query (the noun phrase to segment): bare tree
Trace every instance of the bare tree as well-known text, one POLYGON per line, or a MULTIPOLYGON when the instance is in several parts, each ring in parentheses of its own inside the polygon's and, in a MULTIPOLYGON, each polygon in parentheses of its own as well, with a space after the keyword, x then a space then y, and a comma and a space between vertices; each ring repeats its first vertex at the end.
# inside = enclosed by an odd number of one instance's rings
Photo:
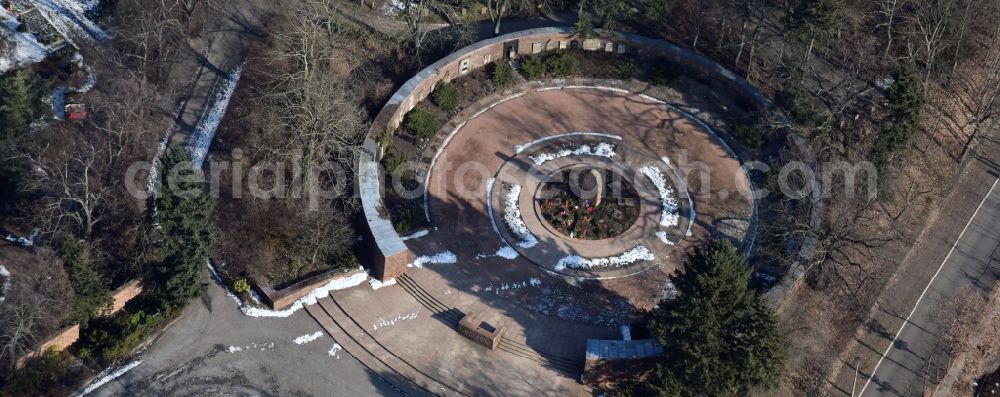
POLYGON ((879 0, 879 8, 878 13, 882 15, 883 22, 880 23, 876 26, 884 27, 886 35, 886 45, 884 51, 883 58, 888 59, 890 54, 891 49, 894 43, 893 29, 897 21, 898 14, 902 7, 906 4, 907 0, 879 0))
POLYGON ((911 23, 914 27, 913 35, 919 44, 914 54, 925 67, 924 87, 923 93, 925 97, 928 92, 931 78, 940 57, 950 46, 954 45, 949 28, 954 16, 955 0, 930 0, 919 4, 919 8, 910 19, 911 23))
POLYGON ((487 0, 486 3, 487 12, 493 24, 493 35, 497 37, 500 33, 501 20, 512 12, 521 11, 534 12, 539 6, 543 6, 547 3, 543 0, 540 4, 534 0, 487 0))

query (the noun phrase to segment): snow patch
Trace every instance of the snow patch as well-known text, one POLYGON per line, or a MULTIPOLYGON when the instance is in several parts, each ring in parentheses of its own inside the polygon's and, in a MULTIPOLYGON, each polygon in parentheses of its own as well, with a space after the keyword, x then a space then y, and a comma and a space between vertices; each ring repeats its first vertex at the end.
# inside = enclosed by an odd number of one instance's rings
POLYGON ((673 189, 668 183, 662 172, 659 168, 647 165, 640 168, 640 172, 649 178, 655 186, 659 194, 662 207, 660 225, 670 227, 675 227, 679 224, 678 203, 673 189))
POLYGON ((578 269, 607 268, 618 268, 640 261, 650 261, 655 259, 654 254, 644 246, 639 245, 617 256, 604 258, 585 258, 573 255, 567 256, 559 260, 554 268, 559 272, 567 268, 578 269))
POLYGON ((7 42, 10 46, 10 54, 0 54, 0 74, 13 69, 41 61, 48 55, 48 49, 38 41, 36 35, 29 33, 24 33, 17 30, 20 25, 19 21, 2 7, 0 7, 0 42, 7 42))
POLYGON ((518 199, 521 189, 520 185, 515 184, 510 186, 509 190, 504 198, 504 219, 510 230, 514 234, 521 240, 517 245, 522 248, 530 248, 536 245, 537 241, 536 237, 532 234, 523 221, 518 205, 518 199))
POLYGON ((418 231, 406 236, 402 236, 400 237, 403 241, 420 238, 428 235, 429 234, 429 230, 425 229, 418 231))
POLYGON ((542 282, 537 278, 531 278, 527 281, 511 283, 507 282, 500 283, 496 285, 491 284, 483 289, 483 292, 488 293, 500 294, 506 292, 513 292, 525 288, 529 286, 537 288, 541 286, 542 282))
POLYGON ((414 261, 407 265, 407 267, 411 267, 422 268, 426 264, 452 264, 457 262, 457 258, 451 251, 444 251, 440 253, 428 256, 421 256, 415 259, 414 261))
POLYGON ((34 4, 49 23, 70 42, 75 38, 79 37, 88 40, 101 42, 109 40, 111 36, 86 15, 91 14, 99 7, 99 1, 61 0, 33 0, 34 4))
POLYGON ((0 302, 4 302, 7 294, 11 286, 12 282, 12 275, 4 266, 0 266, 0 275, 4 280, 2 286, 0 289, 0 302))
POLYGON ((571 136, 593 136, 613 139, 618 140, 622 140, 622 136, 605 133, 595 132, 572 132, 568 133, 543 137, 522 145, 515 145, 514 150, 515 154, 519 154, 526 149, 534 145, 555 139, 571 136))
POLYGON ((318 331, 314 333, 301 336, 294 339, 293 342, 300 345, 314 341, 318 339, 324 335, 323 331, 318 331))
POLYGON ((14 243, 18 245, 23 248, 28 248, 33 246, 35 238, 40 234, 39 229, 35 228, 29 236, 25 237, 20 237, 10 234, 5 237, 6 240, 14 243))
POLYGON ((553 153, 541 153, 528 157, 537 165, 541 165, 548 161, 569 156, 581 156, 586 155, 610 158, 616 157, 613 145, 603 142, 594 146, 586 145, 582 145, 575 149, 563 149, 553 153))
POLYGON ((383 282, 374 278, 370 278, 369 283, 374 291, 375 290, 385 287, 394 285, 398 282, 395 278, 391 278, 387 281, 383 282))
POLYGON ((230 353, 234 353, 253 350, 264 351, 272 350, 275 346, 273 342, 267 343, 252 343, 248 345, 244 346, 228 346, 226 351, 230 353))
POLYGON ((121 367, 113 371, 111 368, 106 369, 99 374, 97 380, 94 381, 73 396, 80 397, 85 396, 111 381, 121 376, 142 363, 142 361, 138 360, 121 367))
POLYGON ((657 231, 655 234, 663 243, 669 246, 674 246, 675 244, 674 242, 670 241, 666 232, 664 231, 657 231))
POLYGON ((419 310, 408 314, 398 314, 392 318, 388 320, 384 319, 380 316, 373 324, 373 330, 376 331, 381 328, 383 328, 394 325, 399 322, 404 321, 416 319, 418 316, 419 310))
POLYGON ((224 285, 220 277, 212 265, 210 260, 207 264, 213 278, 237 304, 242 312, 247 316, 256 317, 278 317, 282 318, 290 316, 305 306, 314 304, 320 299, 329 295, 331 291, 341 290, 359 285, 368 279, 368 275, 361 267, 357 268, 358 272, 348 277, 332 280, 326 284, 315 289, 305 296, 293 302, 287 309, 281 310, 272 310, 254 306, 241 300, 224 285))
POLYGON ((330 350, 328 350, 327 354, 332 357, 339 359, 339 353, 342 349, 343 350, 342 346, 337 343, 334 343, 330 350))
POLYGON ((478 259, 481 258, 498 257, 510 260, 516 259, 520 255, 517 251, 508 245, 505 245, 500 248, 493 254, 478 254, 476 258, 478 259))
POLYGON ((211 106, 204 112, 191 135, 191 143, 189 144, 188 151, 194 164, 201 167, 207 155, 208 151, 217 129, 225 115, 231 98, 234 93, 243 70, 244 65, 242 64, 237 67, 226 77, 222 86, 214 95, 211 106))

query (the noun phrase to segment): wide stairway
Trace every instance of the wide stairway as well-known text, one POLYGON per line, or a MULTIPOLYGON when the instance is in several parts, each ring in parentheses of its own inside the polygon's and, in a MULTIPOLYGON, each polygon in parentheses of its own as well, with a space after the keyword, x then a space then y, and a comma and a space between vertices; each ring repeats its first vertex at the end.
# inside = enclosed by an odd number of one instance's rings
MULTIPOLYGON (((543 365, 566 373, 575 378, 582 374, 584 366, 582 361, 547 354, 536 351, 525 344, 509 338, 505 334, 501 339, 498 350, 537 362, 543 365)), ((465 314, 456 308, 450 308, 435 298, 415 282, 410 276, 404 274, 397 278, 398 284, 424 307, 432 312, 434 316, 449 324, 452 328, 457 330, 458 323, 465 314)))
MULTIPOLYGON (((369 334, 365 328, 347 314, 335 300, 327 296, 314 305, 306 305, 305 309, 342 348, 375 374, 405 394, 411 396, 456 395, 469 395, 467 392, 447 384, 413 365, 397 355, 369 334)), ((497 350, 536 362, 542 365, 565 373, 573 378, 578 378, 583 371, 583 360, 576 360, 540 353, 521 342, 510 339, 504 335, 497 350)), ((403 275, 397 278, 397 283, 436 318, 457 332, 458 323, 465 314, 455 307, 449 307, 435 298, 420 286, 409 276, 403 275)))
POLYGON ((347 315, 339 305, 328 296, 319 300, 318 304, 304 306, 310 315, 315 318, 322 327, 347 352, 375 374, 396 388, 404 394, 412 397, 443 395, 468 395, 442 383, 430 375, 423 372, 393 353, 367 333, 365 329, 347 315))

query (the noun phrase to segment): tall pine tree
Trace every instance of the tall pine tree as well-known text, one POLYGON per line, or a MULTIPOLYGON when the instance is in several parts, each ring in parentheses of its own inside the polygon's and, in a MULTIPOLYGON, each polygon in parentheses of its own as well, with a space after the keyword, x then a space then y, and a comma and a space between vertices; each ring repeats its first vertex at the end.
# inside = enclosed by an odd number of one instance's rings
POLYGON ((895 73, 893 83, 886 92, 887 109, 886 128, 872 146, 870 158, 882 174, 888 171, 888 166, 892 161, 893 156, 908 145, 920 122, 924 101, 921 84, 910 66, 905 66, 895 73))
POLYGON ((45 81, 37 78, 28 69, 23 69, 0 76, 0 141, 11 139, 26 133, 31 122, 47 114, 50 107, 43 99, 50 94, 49 87, 45 81))
POLYGON ((158 240, 157 261, 152 271, 158 291, 166 304, 171 307, 182 307, 189 299, 199 296, 205 291, 206 285, 201 278, 201 273, 205 266, 209 256, 211 247, 217 236, 217 231, 211 221, 211 217, 214 210, 214 202, 206 193, 202 182, 189 182, 197 171, 187 155, 179 150, 174 150, 163 161, 160 176, 161 183, 159 195, 155 201, 154 230, 158 240))
POLYGON ((658 369, 660 381, 658 388, 662 396, 730 396, 745 395, 752 387, 769 387, 775 385, 783 367, 784 353, 781 334, 771 309, 749 288, 750 271, 743 257, 727 242, 715 242, 706 249, 698 249, 686 260, 684 272, 669 277, 679 293, 678 297, 660 302, 651 329, 665 349, 664 358, 658 369))
POLYGON ((109 282, 94 268, 85 241, 73 237, 67 237, 60 245, 58 253, 66 268, 74 295, 72 302, 70 315, 67 319, 68 322, 80 324, 84 329, 91 319, 110 308, 113 301, 111 297, 109 282))

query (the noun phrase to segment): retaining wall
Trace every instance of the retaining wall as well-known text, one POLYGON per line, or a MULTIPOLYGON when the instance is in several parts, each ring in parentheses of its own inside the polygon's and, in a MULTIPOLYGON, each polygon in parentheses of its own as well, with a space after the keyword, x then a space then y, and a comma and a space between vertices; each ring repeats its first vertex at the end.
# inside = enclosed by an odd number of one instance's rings
POLYGON ((308 278, 286 287, 279 290, 274 289, 266 280, 259 278, 254 278, 254 285, 267 305, 274 310, 279 310, 287 308, 295 301, 307 295, 314 290, 331 282, 342 279, 352 277, 359 273, 364 272, 360 267, 356 269, 347 271, 338 269, 308 278))
MULTIPOLYGON (((19 359, 16 364, 19 369, 30 358, 38 356, 51 348, 55 348, 59 350, 63 350, 69 347, 79 339, 80 335, 80 327, 77 323, 62 329, 54 335, 43 341, 33 350, 19 359)), ((133 280, 126 283, 114 291, 112 295, 113 300, 112 307, 102 315, 109 316, 119 311, 131 300, 142 292, 143 288, 139 280, 133 280)))

